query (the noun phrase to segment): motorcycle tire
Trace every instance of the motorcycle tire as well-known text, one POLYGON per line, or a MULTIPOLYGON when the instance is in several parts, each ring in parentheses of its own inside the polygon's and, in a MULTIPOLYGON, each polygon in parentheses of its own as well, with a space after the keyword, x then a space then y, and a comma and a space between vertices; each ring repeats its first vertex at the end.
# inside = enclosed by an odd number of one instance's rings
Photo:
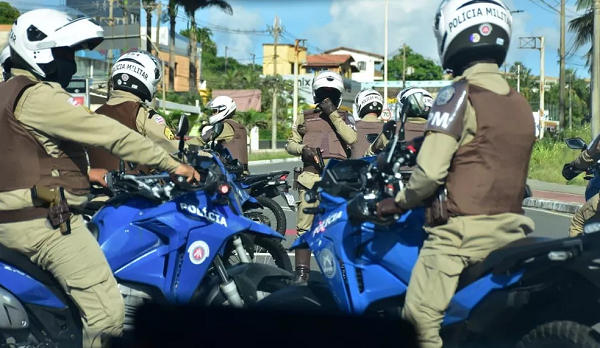
POLYGON ((537 327, 528 333, 516 346, 516 348, 546 348, 550 347, 571 348, 600 348, 600 341, 596 340, 593 335, 593 330, 589 327, 570 321, 556 321, 544 324, 537 327))
MULTIPOLYGON (((270 198, 263 196, 255 197, 259 204, 260 204, 264 207, 263 209, 271 211, 275 218, 275 221, 271 221, 269 217, 265 216, 269 222, 268 224, 272 229, 285 236, 287 220, 285 214, 282 207, 274 200, 270 198)), ((258 210, 253 210, 244 213, 246 217, 262 223, 265 223, 252 217, 257 217, 254 215, 258 210)))
MULTIPOLYGON (((286 250, 278 239, 264 236, 245 235, 246 237, 251 238, 254 246, 260 248, 259 252, 268 254, 272 257, 273 261, 277 267, 285 270, 293 274, 293 269, 291 260, 286 250)), ((223 261, 226 266, 232 265, 229 259, 234 251, 233 244, 229 241, 224 253, 225 256, 223 261)), ((256 259, 256 250, 247 250, 250 246, 244 242, 244 246, 252 259, 256 259)), ((246 238, 242 238, 243 242, 246 238)))

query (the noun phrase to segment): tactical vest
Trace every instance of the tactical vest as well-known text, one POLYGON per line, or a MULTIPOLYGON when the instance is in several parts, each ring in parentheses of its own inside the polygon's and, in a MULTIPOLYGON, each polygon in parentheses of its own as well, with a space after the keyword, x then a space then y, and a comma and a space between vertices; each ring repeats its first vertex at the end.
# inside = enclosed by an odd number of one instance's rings
POLYGON ((406 141, 410 141, 417 137, 422 136, 424 135, 425 129, 427 125, 427 123, 426 122, 419 124, 421 123, 413 123, 407 120, 407 121, 404 126, 404 140, 406 141))
POLYGON ((514 213, 523 214, 522 206, 531 153, 535 140, 535 127, 531 108, 525 98, 512 89, 508 95, 500 95, 478 86, 468 85, 469 99, 475 111, 477 126, 474 139, 466 145, 459 148, 452 160, 446 183, 449 216, 482 215, 492 215, 504 213, 514 213))
MULTIPOLYGON (((104 104, 96 110, 96 113, 104 115, 117 121, 129 128, 139 133, 136 120, 141 104, 133 101, 128 101, 115 105, 104 104)), ((110 171, 119 170, 120 159, 104 149, 97 147, 88 147, 88 154, 91 168, 102 168, 110 171)), ((128 162, 125 162, 128 173, 135 173, 138 171, 142 171, 148 173, 150 169, 148 166, 138 165, 135 170, 130 167, 128 162)))
POLYGON ((234 135, 233 139, 228 142, 224 143, 225 148, 227 148, 231 154, 233 158, 238 160, 244 167, 246 171, 248 168, 248 150, 247 135, 247 131, 245 127, 239 123, 230 119, 223 121, 228 124, 232 127, 234 131, 234 135))
MULTIPOLYGON (((24 76, 17 76, 10 80, 0 83, 0 145, 3 150, 2 158, 3 162, 0 168, 0 192, 5 192, 22 189, 30 189, 34 186, 38 186, 53 189, 60 186, 70 193, 77 195, 84 195, 90 192, 90 184, 87 174, 88 164, 85 148, 81 144, 69 141, 62 140, 57 144, 60 154, 58 158, 51 157, 40 142, 15 118, 14 111, 19 99, 27 88, 34 86, 37 82, 32 81, 24 76), (58 171, 59 176, 52 176, 52 171, 58 171)), ((0 212, 0 223, 24 221, 48 216, 48 207, 32 207, 22 209, 0 212)))
POLYGON ((351 146, 352 150, 352 159, 358 159, 363 158, 365 153, 371 144, 366 139, 367 134, 378 134, 382 132, 383 122, 367 122, 362 120, 356 122, 357 137, 357 141, 351 146))
MULTIPOLYGON (((303 113, 305 121, 305 126, 306 132, 303 137, 303 144, 310 147, 322 149, 322 156, 324 160, 333 158, 340 159, 348 159, 351 155, 351 148, 341 138, 337 133, 334 126, 329 118, 322 116, 320 111, 310 110, 305 110, 303 113)), ((304 163, 304 171, 318 173, 317 169, 313 163, 304 163)), ((346 124, 350 124, 348 119, 348 115, 345 111, 337 110, 338 114, 346 124)))

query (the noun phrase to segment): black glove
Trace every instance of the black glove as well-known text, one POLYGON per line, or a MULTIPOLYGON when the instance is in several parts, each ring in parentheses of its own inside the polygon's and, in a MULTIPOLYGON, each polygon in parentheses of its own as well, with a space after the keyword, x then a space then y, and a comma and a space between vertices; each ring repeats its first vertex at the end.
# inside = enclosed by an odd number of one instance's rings
POLYGON ((324 114, 329 117, 333 112, 337 110, 337 108, 332 102, 329 98, 325 98, 324 100, 320 102, 317 106, 322 112, 324 114))
POLYGON ((564 165, 562 172, 563 177, 567 180, 571 180, 578 176, 578 175, 582 173, 582 171, 576 168, 573 162, 564 165))
POLYGON ((395 198, 385 198, 377 204, 377 216, 382 217, 396 214, 400 214, 404 213, 404 210, 398 206, 394 199, 395 198))
POLYGON ((304 146, 302 150, 302 161, 306 163, 318 163, 317 153, 317 149, 308 146, 304 146))

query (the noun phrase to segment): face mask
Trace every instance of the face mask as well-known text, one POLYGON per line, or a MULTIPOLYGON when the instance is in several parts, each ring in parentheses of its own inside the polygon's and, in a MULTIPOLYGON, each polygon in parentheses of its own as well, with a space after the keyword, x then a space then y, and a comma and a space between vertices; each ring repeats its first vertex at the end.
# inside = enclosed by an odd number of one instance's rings
POLYGON ((48 76, 46 80, 49 81, 55 82, 60 84, 62 88, 66 88, 77 71, 77 66, 75 61, 65 60, 55 60, 54 62, 56 67, 56 71, 52 74, 48 76))

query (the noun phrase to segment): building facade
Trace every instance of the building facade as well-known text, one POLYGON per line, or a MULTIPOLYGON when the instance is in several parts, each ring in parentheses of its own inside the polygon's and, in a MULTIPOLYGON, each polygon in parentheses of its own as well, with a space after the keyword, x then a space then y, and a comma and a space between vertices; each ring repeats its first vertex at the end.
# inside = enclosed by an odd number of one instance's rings
POLYGON ((351 79, 360 82, 370 82, 383 80, 383 75, 381 72, 381 65, 384 61, 384 56, 364 51, 343 47, 339 47, 325 52, 325 54, 334 55, 350 55, 353 59, 352 65, 356 68, 352 73, 351 79))

